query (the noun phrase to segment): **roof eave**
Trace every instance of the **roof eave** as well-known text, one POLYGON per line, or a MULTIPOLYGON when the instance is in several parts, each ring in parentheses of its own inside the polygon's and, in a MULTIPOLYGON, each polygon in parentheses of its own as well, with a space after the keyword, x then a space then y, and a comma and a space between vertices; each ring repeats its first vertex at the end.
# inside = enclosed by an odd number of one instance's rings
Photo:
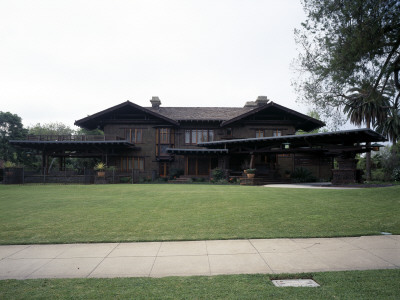
POLYGON ((280 140, 284 141, 289 140, 304 139, 308 137, 313 137, 335 135, 342 135, 355 133, 360 132, 364 133, 372 137, 374 141, 384 142, 388 140, 385 137, 371 129, 363 128, 360 129, 348 130, 333 132, 329 132, 309 134, 295 135, 290 135, 274 137, 254 138, 240 139, 224 140, 209 142, 198 143, 198 147, 209 147, 223 144, 242 143, 249 143, 256 142, 254 143, 265 141, 271 141, 280 140))
POLYGON ((111 112, 127 105, 128 105, 144 112, 154 116, 162 119, 174 125, 178 126, 179 122, 176 121, 157 113, 143 107, 131 102, 129 100, 127 101, 122 103, 94 114, 81 119, 74 122, 74 125, 88 129, 90 128, 85 127, 85 122, 93 121, 96 118, 100 117, 105 114, 111 112))

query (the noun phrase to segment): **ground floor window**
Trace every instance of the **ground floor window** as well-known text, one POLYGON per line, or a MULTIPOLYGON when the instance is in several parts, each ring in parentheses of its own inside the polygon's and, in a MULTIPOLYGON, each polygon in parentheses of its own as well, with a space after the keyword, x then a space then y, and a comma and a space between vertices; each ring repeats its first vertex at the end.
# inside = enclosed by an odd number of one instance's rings
POLYGON ((144 158, 142 157, 126 156, 128 157, 121 157, 121 166, 120 164, 121 171, 136 170, 144 171, 144 158))

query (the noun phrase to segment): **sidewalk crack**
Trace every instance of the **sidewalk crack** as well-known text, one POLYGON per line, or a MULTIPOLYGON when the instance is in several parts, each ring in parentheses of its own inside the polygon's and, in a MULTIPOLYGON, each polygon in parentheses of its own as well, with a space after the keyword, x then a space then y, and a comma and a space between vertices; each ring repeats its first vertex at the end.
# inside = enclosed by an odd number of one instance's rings
POLYGON ((267 266, 272 272, 272 273, 276 273, 275 272, 272 268, 268 263, 266 259, 264 259, 264 258, 258 250, 251 241, 252 240, 248 239, 249 242, 252 246, 257 252, 258 254, 265 263, 267 266))
POLYGON ((207 245, 207 241, 205 241, 206 250, 208 262, 209 268, 209 274, 211 277, 211 269, 210 258, 207 245))
POLYGON ((149 273, 148 276, 149 277, 151 276, 156 260, 158 257, 160 250, 162 246, 163 242, 160 242, 160 245, 158 249, 155 258, 154 256, 154 260, 149 273))
POLYGON ((115 249, 117 247, 122 243, 118 243, 115 247, 111 249, 107 255, 103 257, 103 258, 93 269, 85 278, 88 278, 98 267, 115 249))
MULTIPOLYGON (((32 246, 33 245, 26 245, 26 247, 20 250, 18 250, 18 251, 11 254, 0 259, 0 261, 8 258, 11 256, 16 254, 32 246)), ((10 245, 8 246, 12 246, 14 245, 10 245)))

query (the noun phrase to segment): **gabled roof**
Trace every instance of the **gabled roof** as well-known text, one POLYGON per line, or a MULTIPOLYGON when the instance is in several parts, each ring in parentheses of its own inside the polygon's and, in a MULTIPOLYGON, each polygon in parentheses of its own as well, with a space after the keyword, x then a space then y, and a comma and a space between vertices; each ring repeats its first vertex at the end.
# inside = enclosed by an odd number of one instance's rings
POLYGON ((221 126, 226 126, 233 123, 260 112, 268 110, 277 110, 282 111, 295 117, 302 121, 302 125, 297 129, 302 129, 308 131, 316 129, 322 127, 326 125, 324 122, 298 112, 288 108, 280 105, 273 102, 268 103, 257 107, 251 110, 245 112, 235 117, 225 121, 221 123, 221 126))
POLYGON ((94 129, 100 126, 101 128, 102 121, 101 119, 108 115, 112 114, 114 112, 124 109, 135 109, 143 112, 165 121, 169 123, 174 125, 178 125, 178 122, 156 112, 143 107, 133 103, 129 101, 124 102, 120 104, 86 117, 79 120, 76 120, 74 124, 81 127, 89 129, 94 129))
POLYGON ((181 121, 225 121, 231 119, 240 115, 253 109, 248 107, 164 107, 156 108, 148 107, 147 109, 151 110, 174 120, 181 121))
POLYGON ((129 109, 133 110, 137 110, 163 120, 172 125, 178 126, 181 121, 204 121, 221 122, 219 126, 223 127, 259 113, 268 112, 272 115, 286 114, 290 116, 290 120, 296 123, 296 129, 301 129, 308 131, 316 129, 326 125, 323 122, 285 107, 272 102, 263 105, 252 107, 247 106, 243 107, 143 107, 135 104, 129 101, 120 104, 94 114, 79 120, 75 121, 75 125, 89 129, 100 128, 104 126, 103 120, 108 116, 112 116, 113 113, 124 112, 129 109))

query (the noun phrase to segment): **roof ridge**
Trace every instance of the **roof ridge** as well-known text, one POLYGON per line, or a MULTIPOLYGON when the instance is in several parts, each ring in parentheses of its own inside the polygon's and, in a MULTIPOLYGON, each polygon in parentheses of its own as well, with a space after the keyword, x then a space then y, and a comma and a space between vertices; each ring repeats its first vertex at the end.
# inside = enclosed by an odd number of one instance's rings
MULTIPOLYGON (((169 108, 230 108, 241 109, 245 109, 245 107, 241 107, 225 106, 163 106, 154 109, 169 108)), ((153 107, 148 106, 144 108, 151 108, 153 107)), ((251 109, 253 109, 252 107, 251 109)))

